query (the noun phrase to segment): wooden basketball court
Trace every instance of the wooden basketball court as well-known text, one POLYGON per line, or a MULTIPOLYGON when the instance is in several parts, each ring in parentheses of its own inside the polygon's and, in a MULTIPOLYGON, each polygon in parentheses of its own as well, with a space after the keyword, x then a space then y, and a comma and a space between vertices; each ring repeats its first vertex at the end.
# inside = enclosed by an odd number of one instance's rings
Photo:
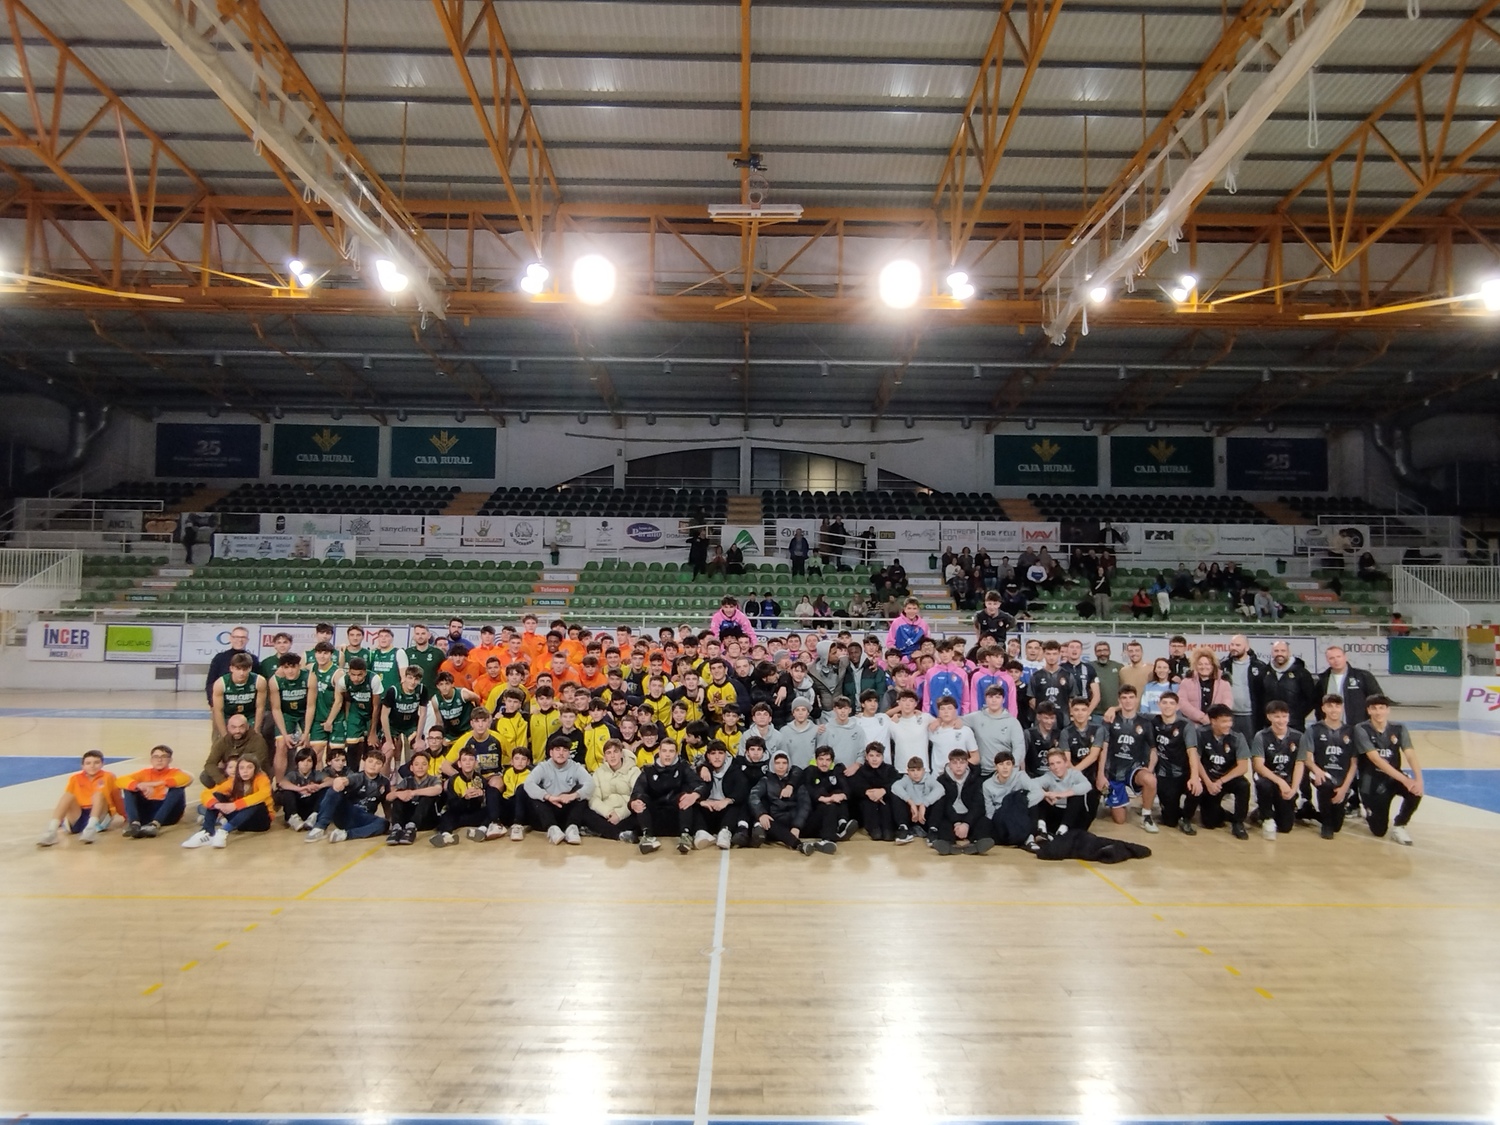
MULTIPOLYGON (((173 744, 183 767, 197 770, 209 731, 192 695, 0 693, 0 765, 14 782, 0 789, 6 1018, 0 1025, 0 1106, 65 1112, 310 1114, 515 1113, 589 1122, 617 1113, 679 1119, 856 1116, 899 1123, 949 1116, 1066 1115, 1102 1121, 1130 1115, 1480 1114, 1500 1103, 1500 814, 1435 798, 1423 801, 1410 849, 1374 839, 1358 824, 1330 843, 1303 829, 1274 842, 1108 828, 1154 847, 1154 858, 1117 867, 1041 862, 1015 850, 943 859, 922 848, 852 842, 831 858, 775 850, 652 855, 598 840, 556 849, 539 837, 438 851, 370 843, 312 844, 281 828, 222 850, 183 851, 181 827, 156 840, 34 845, 69 763, 91 745, 135 768, 152 742, 173 744)), ((1489 770, 1499 757, 1496 738, 1422 728, 1417 747, 1427 768, 1489 770)))

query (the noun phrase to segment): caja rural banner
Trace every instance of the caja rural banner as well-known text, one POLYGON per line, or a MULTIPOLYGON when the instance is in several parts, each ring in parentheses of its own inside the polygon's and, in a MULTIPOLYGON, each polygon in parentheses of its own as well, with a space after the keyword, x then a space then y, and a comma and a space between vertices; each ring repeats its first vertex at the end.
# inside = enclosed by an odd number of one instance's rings
POLYGON ((1126 437, 1116 435, 1110 438, 1111 488, 1212 488, 1214 484, 1214 443, 1211 437, 1158 436, 1126 437))
POLYGON ((379 427, 334 424, 321 426, 283 424, 277 423, 273 431, 272 472, 278 476, 333 476, 371 478, 378 475, 379 427))
POLYGON ((1438 676, 1461 677, 1465 670, 1465 648, 1457 639, 1394 637, 1388 640, 1388 672, 1393 675, 1438 676))
POLYGON ((392 428, 390 476, 395 479, 424 478, 448 478, 493 479, 495 474, 497 430, 493 427, 397 427, 392 428))
POLYGON ((1071 435, 1041 435, 1028 433, 1019 435, 997 435, 994 440, 994 482, 996 486, 1050 488, 1096 488, 1099 483, 1098 437, 1071 435))

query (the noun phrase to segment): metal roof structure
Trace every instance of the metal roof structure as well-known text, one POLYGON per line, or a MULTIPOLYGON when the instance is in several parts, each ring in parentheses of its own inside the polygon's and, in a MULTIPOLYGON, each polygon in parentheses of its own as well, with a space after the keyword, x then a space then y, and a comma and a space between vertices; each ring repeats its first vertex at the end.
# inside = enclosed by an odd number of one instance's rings
POLYGON ((1348 422, 1500 407, 1500 320, 1477 296, 1500 271, 1500 0, 704 0, 6 0, 0 70, 0 387, 137 409, 366 412, 464 410, 503 419, 519 411, 963 417, 988 426, 1009 417, 1192 419, 1225 428, 1278 422, 1348 422), (1353 17, 1242 137, 1199 195, 1178 190, 1232 135, 1323 17, 1342 2, 1353 17), (1079 319, 1064 308, 1131 233, 1160 220, 1159 236, 1079 319), (591 251, 617 263, 621 294, 601 310, 580 306, 567 287, 570 262, 591 251), (876 273, 895 255, 916 260, 925 286, 915 308, 896 314, 874 299, 876 273), (387 295, 373 281, 375 257, 397 260, 412 289, 387 295), (540 259, 553 273, 541 295, 517 291, 525 267, 540 259), (958 301, 943 286, 952 268, 966 272, 977 293, 958 301), (710 203, 744 207, 731 223, 709 219, 710 203), (752 203, 803 208, 774 223, 752 203), (317 280, 305 286, 286 267, 296 257, 317 280))

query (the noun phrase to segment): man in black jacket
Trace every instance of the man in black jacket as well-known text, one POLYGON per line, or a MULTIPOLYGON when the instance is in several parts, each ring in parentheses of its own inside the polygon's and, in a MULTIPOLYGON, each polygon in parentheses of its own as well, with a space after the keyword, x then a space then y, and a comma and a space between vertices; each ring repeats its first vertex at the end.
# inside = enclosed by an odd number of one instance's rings
POLYGON ((803 834, 815 850, 831 854, 836 850, 836 842, 848 838, 856 828, 850 803, 849 788, 844 770, 836 765, 832 747, 817 746, 814 753, 814 763, 803 771, 801 781, 809 796, 809 813, 806 819, 803 834))
POLYGON ((967 752, 961 749, 949 751, 947 766, 938 777, 946 798, 938 808, 938 823, 929 827, 929 841, 934 851, 941 855, 958 854, 983 855, 993 848, 994 840, 988 836, 989 826, 985 816, 985 808, 979 771, 970 767, 967 752))
POLYGON ((699 827, 695 834, 695 844, 701 848, 714 844, 726 851, 732 844, 742 847, 748 843, 749 825, 749 782, 747 774, 737 759, 731 758, 723 742, 715 740, 708 743, 698 771, 700 781, 698 792, 699 827))
POLYGON ((811 842, 801 840, 801 833, 811 808, 809 791, 800 783, 800 771, 793 768, 788 753, 778 749, 772 755, 769 770, 751 790, 750 804, 754 825, 752 832, 753 845, 757 846, 769 839, 810 856, 813 850, 811 842))
MULTIPOLYGON (((1350 730, 1368 719, 1367 700, 1370 696, 1382 693, 1377 679, 1371 672, 1349 665, 1345 650, 1340 645, 1331 645, 1324 651, 1328 667, 1319 676, 1316 686, 1316 696, 1320 699, 1328 695, 1338 695, 1344 699, 1343 720, 1350 730)), ((1321 722, 1323 714, 1320 706, 1318 717, 1321 722)))
POLYGON ((657 752, 655 761, 642 770, 632 792, 630 807, 637 817, 642 833, 639 848, 643 855, 660 849, 659 835, 677 835, 677 849, 681 854, 693 850, 693 833, 698 824, 699 779, 689 764, 679 757, 676 747, 670 743, 663 743, 657 752))
POLYGON ((1266 725, 1265 710, 1265 683, 1267 667, 1250 648, 1247 637, 1237 634, 1230 638, 1228 655, 1220 662, 1221 671, 1232 692, 1233 727, 1247 743, 1266 725))
POLYGON ((1320 697, 1315 679, 1301 659, 1292 657, 1288 641, 1277 640, 1271 644, 1271 659, 1263 676, 1264 702, 1279 700, 1287 705, 1291 730, 1303 731, 1309 715, 1320 697))

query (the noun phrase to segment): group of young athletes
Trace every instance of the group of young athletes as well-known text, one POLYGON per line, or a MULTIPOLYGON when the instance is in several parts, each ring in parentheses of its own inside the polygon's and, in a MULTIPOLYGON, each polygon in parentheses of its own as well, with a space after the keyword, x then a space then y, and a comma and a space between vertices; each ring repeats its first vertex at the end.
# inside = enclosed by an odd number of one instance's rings
POLYGON ((1349 667, 1335 645, 1318 692, 1307 670, 1281 650, 1264 664, 1239 637, 1224 662, 1174 636, 1169 657, 1146 666, 1136 641, 1126 645, 1128 664, 1113 664, 1106 644, 1085 661, 1080 643, 1016 637, 992 594, 975 617, 974 637, 933 638, 912 599, 882 638, 818 631, 761 638, 730 597, 705 629, 663 627, 655 638, 620 625, 611 636, 559 620, 543 631, 533 613, 516 625, 484 626, 472 647, 456 617, 443 635, 414 624, 409 647, 396 648, 391 629, 350 626, 340 646, 326 624, 305 654, 282 632, 264 660, 236 651, 209 689, 215 740, 191 811, 188 776, 165 745, 152 748, 150 768, 116 778, 92 750, 70 780, 39 843, 51 846, 64 830, 91 844, 118 821, 126 838, 150 838, 185 818, 198 825, 181 846, 223 848, 233 834, 267 832, 276 818, 311 841, 384 836, 390 846, 411 845, 422 831, 436 847, 543 832, 554 845, 596 836, 656 852, 664 839, 682 851, 779 843, 807 854, 832 851, 862 828, 873 841, 925 842, 939 854, 985 854, 998 845, 1038 851, 1054 837, 1088 830, 1103 809, 1122 825, 1134 797, 1145 832, 1229 828, 1241 840, 1256 823, 1267 840, 1309 820, 1330 840, 1358 808, 1373 834, 1409 844, 1408 823, 1421 800, 1422 776, 1406 727, 1389 720, 1390 703, 1368 673, 1349 667))

